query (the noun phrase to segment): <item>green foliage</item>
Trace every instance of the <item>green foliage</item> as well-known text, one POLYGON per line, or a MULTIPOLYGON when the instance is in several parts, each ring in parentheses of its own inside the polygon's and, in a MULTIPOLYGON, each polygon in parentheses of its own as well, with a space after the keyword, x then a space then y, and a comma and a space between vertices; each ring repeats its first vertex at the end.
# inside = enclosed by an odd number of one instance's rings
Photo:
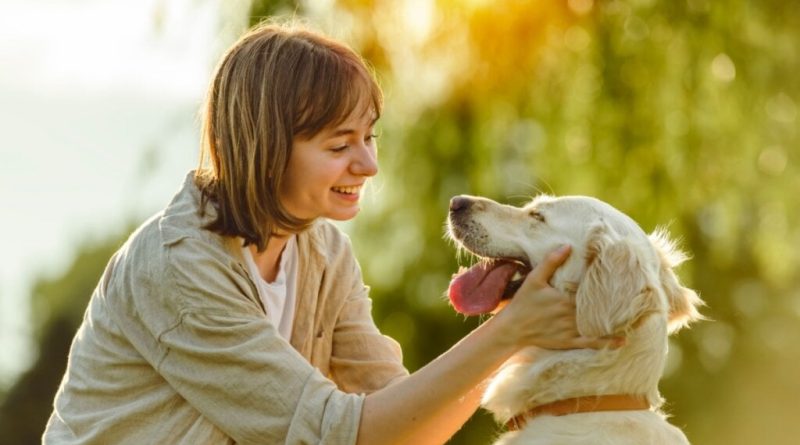
POLYGON ((302 13, 301 6, 295 0, 256 0, 251 3, 249 14, 250 19, 248 23, 252 26, 266 19, 280 14, 289 15, 298 15, 302 13))
POLYGON ((121 245, 124 239, 118 235, 102 241, 85 243, 79 250, 72 262, 64 273, 54 278, 43 277, 37 280, 32 289, 32 313, 38 357, 29 369, 19 377, 0 402, 0 437, 3 443, 24 445, 40 443, 47 420, 52 410, 53 399, 67 365, 67 357, 71 341, 80 324, 92 291, 96 285, 109 258, 121 245))

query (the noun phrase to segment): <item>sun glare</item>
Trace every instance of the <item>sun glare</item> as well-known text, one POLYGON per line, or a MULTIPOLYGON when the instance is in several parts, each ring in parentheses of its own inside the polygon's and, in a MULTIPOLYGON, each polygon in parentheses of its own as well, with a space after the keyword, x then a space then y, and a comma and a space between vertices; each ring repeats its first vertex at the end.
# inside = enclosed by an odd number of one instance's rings
POLYGON ((431 0, 409 0, 404 3, 403 11, 406 27, 417 42, 424 41, 430 32, 434 13, 434 6, 431 0))

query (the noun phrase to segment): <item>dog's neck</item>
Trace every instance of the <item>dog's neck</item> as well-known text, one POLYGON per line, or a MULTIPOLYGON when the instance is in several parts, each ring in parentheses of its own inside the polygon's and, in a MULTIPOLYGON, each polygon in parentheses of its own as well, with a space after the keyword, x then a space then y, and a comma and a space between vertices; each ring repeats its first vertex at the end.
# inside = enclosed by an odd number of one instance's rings
POLYGON ((595 412, 646 410, 650 409, 650 404, 644 397, 627 394, 614 394, 612 395, 586 396, 564 399, 537 406, 515 416, 505 424, 508 431, 513 431, 522 429, 528 421, 540 415, 562 416, 573 414, 595 412))
POLYGON ((528 348, 515 355, 501 370, 489 386, 483 398, 483 406, 494 413, 497 419, 504 423, 515 416, 537 406, 565 399, 613 394, 627 394, 643 397, 651 407, 658 408, 662 401, 658 391, 658 384, 664 365, 667 348, 665 317, 652 316, 648 318, 628 336, 625 346, 618 349, 550 351, 536 348, 528 348))

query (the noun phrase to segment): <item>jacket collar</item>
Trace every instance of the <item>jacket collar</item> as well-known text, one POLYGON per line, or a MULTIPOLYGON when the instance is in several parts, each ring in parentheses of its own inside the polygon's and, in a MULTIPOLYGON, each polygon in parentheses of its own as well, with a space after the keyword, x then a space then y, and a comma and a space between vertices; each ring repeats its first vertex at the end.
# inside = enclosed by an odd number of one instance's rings
MULTIPOLYGON (((168 205, 164 210, 159 224, 162 236, 162 242, 167 245, 175 243, 186 237, 200 237, 209 241, 220 243, 239 261, 244 264, 244 260, 241 253, 241 245, 236 237, 224 237, 216 234, 204 228, 217 217, 217 212, 213 205, 207 202, 201 213, 201 193, 194 180, 195 171, 191 170, 186 176, 181 187, 168 205)), ((320 226, 325 223, 321 217, 307 230, 298 234, 298 245, 304 245, 314 255, 320 256, 323 261, 327 258, 320 226)), ((306 253, 305 249, 300 249, 306 253)))

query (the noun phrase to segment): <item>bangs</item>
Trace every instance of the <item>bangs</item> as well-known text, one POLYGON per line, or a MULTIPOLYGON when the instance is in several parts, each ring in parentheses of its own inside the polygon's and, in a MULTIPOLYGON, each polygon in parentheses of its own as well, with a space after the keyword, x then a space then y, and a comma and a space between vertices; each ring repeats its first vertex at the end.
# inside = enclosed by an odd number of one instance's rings
POLYGON ((358 56, 351 52, 342 54, 335 49, 331 51, 315 51, 307 60, 307 66, 298 67, 299 86, 297 90, 295 114, 293 129, 294 136, 310 137, 327 128, 339 125, 352 115, 361 116, 372 114, 374 119, 379 118, 382 110, 382 93, 373 75, 367 70, 358 56))

